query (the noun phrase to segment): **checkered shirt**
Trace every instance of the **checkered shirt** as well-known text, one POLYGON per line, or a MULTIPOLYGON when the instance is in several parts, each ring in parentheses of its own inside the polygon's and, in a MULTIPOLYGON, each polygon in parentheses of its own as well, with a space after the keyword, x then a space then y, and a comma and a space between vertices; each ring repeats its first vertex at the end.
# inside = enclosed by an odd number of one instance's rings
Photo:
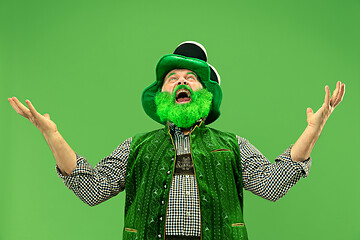
MULTIPOLYGON (((310 167, 312 162, 311 158, 301 162, 296 162, 291 159, 290 151, 293 144, 288 147, 284 152, 275 159, 275 163, 272 163, 266 158, 247 139, 237 136, 241 157, 241 163, 244 189, 249 191, 261 197, 274 202, 278 200, 285 195, 296 182, 302 177, 306 178, 308 176, 310 167)), ((116 195, 125 189, 126 164, 129 155, 132 138, 128 138, 122 143, 108 156, 104 158, 93 168, 84 157, 75 152, 77 160, 77 164, 75 169, 70 176, 64 176, 57 165, 55 166, 58 176, 62 178, 65 185, 77 195, 82 201, 91 206, 97 205, 116 195)), ((166 235, 175 235, 200 236, 201 229, 200 222, 200 212, 198 194, 198 190, 194 175, 174 175, 173 181, 170 190, 169 201, 166 219, 166 235)), ((190 153, 189 136, 183 134, 180 128, 170 124, 177 154, 181 154, 190 153)))

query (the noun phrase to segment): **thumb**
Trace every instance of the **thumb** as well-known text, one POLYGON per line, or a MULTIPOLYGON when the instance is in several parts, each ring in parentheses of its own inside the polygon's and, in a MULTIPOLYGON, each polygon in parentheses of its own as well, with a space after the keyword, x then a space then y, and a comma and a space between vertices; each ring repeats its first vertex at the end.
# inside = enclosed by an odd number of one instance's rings
POLYGON ((50 120, 50 117, 48 113, 45 113, 43 116, 49 120, 50 120))
POLYGON ((308 118, 312 116, 313 115, 313 111, 309 106, 306 111, 307 115, 308 118))

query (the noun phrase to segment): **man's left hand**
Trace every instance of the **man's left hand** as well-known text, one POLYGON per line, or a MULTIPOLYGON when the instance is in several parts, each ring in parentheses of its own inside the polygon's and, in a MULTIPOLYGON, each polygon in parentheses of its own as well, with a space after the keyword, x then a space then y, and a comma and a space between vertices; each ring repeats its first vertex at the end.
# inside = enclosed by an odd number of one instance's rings
POLYGON ((307 118, 308 126, 315 129, 322 130, 327 120, 336 107, 342 100, 345 93, 345 84, 340 81, 338 81, 336 85, 336 89, 333 92, 333 94, 330 99, 330 90, 328 86, 326 84, 325 89, 325 99, 324 103, 320 109, 314 114, 312 109, 311 108, 307 108, 307 118))

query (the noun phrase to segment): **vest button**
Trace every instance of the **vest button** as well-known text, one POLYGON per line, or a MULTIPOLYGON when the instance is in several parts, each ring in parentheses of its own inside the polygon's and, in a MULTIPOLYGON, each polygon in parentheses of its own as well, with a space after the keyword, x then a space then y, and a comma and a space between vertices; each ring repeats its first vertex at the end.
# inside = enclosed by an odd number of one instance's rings
POLYGON ((170 175, 171 173, 171 171, 167 171, 167 174, 170 175))
POLYGON ((163 219, 163 217, 159 217, 159 220, 162 221, 163 219))
POLYGON ((165 203, 164 199, 163 201, 162 199, 161 204, 164 205, 165 203))
POLYGON ((174 158, 172 158, 171 161, 174 161, 174 158))
POLYGON ((166 190, 167 187, 165 183, 164 187, 166 190))
POLYGON ((158 238, 161 238, 162 237, 161 234, 158 234, 158 238))

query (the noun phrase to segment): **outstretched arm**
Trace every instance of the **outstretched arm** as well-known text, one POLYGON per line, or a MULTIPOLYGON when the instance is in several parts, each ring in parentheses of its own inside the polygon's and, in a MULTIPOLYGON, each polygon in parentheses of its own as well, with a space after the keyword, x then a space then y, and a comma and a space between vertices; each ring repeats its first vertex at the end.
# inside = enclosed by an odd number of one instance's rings
POLYGON ((30 101, 28 100, 25 101, 29 108, 25 107, 16 97, 11 97, 13 98, 8 98, 8 100, 15 111, 22 116, 28 119, 32 123, 36 126, 43 135, 52 151, 55 158, 57 164, 64 175, 70 175, 76 166, 76 154, 67 143, 58 131, 56 124, 51 120, 48 112, 43 115, 36 111, 36 110, 30 101))
POLYGON ((310 154, 316 142, 319 137, 324 126, 327 120, 336 107, 342 100, 345 93, 345 84, 338 81, 335 89, 330 99, 330 91, 328 86, 325 86, 325 98, 324 103, 320 109, 314 114, 312 108, 307 108, 307 119, 308 125, 305 130, 299 138, 291 149, 291 158, 295 161, 304 161, 310 157, 310 154))
POLYGON ((275 159, 275 163, 271 163, 261 152, 246 139, 241 137, 237 136, 241 157, 241 164, 244 189, 249 191, 265 199, 275 202, 282 198, 300 179, 301 177, 305 178, 308 176, 312 161, 311 158, 302 162, 296 162, 291 159, 290 152, 293 145, 291 145, 280 155, 275 159))
POLYGON ((127 139, 124 143, 120 144, 112 154, 104 158, 93 168, 84 157, 75 153, 60 134, 55 123, 50 118, 49 114, 42 115, 36 111, 34 107, 29 100, 25 101, 29 108, 25 107, 16 97, 7 98, 11 105, 17 113, 31 121, 40 131, 43 134, 53 153, 57 164, 56 169, 58 176, 62 178, 66 186, 71 190, 84 202, 90 206, 94 206, 116 195, 125 189, 125 179, 127 160, 129 153, 131 138, 127 139))
POLYGON ((64 176, 60 171, 58 166, 56 166, 57 175, 63 179, 64 184, 78 196, 82 201, 90 206, 95 206, 107 200, 121 192, 125 189, 125 184, 127 160, 129 155, 131 142, 132 138, 128 138, 115 149, 111 154, 104 158, 93 168, 87 160, 86 158, 76 153, 77 159, 77 165, 70 176, 64 176))

